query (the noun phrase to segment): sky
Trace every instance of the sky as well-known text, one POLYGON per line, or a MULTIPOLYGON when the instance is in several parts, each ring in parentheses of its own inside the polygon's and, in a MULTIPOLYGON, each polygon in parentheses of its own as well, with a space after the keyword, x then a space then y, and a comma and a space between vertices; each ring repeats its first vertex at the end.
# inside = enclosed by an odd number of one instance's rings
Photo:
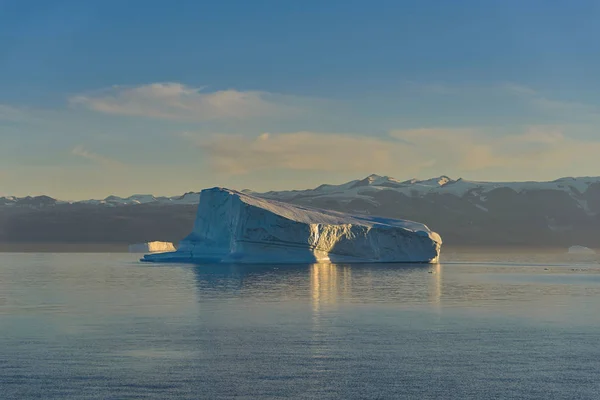
POLYGON ((324 183, 340 183, 374 173, 404 179, 440 176, 489 181, 551 180, 566 176, 600 176, 600 41, 600 5, 597 1, 471 0, 359 0, 259 0, 179 1, 133 0, 0 0, 0 196, 46 195, 71 200, 143 193, 174 195, 215 186, 259 190, 309 188, 324 183))

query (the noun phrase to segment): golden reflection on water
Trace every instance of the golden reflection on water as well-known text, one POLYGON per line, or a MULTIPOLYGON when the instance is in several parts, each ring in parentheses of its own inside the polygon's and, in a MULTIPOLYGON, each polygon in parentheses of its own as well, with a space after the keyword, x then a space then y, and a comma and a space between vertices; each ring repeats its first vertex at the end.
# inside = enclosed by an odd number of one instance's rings
POLYGON ((316 371, 321 371, 323 367, 321 364, 331 354, 330 342, 331 336, 326 319, 327 312, 337 310, 338 302, 340 295, 340 287, 342 291, 341 297, 345 297, 351 287, 351 271, 349 267, 343 267, 333 264, 314 264, 310 266, 310 289, 312 305, 312 337, 310 349, 315 362, 314 366, 316 371))
POLYGON ((388 265, 379 266, 331 264, 312 264, 309 269, 309 286, 312 309, 312 330, 310 350, 315 361, 315 368, 319 370, 323 361, 333 356, 332 350, 336 344, 336 332, 332 324, 332 318, 339 315, 340 309, 353 303, 363 304, 365 299, 400 307, 409 306, 420 303, 429 303, 434 310, 441 311, 442 305, 442 266, 438 264, 427 266, 421 265, 417 266, 405 265, 392 266, 388 265))
POLYGON ((443 290, 443 269, 441 264, 433 264, 428 267, 422 266, 415 268, 402 265, 397 268, 384 266, 381 271, 373 269, 367 266, 354 266, 357 270, 353 272, 353 266, 338 264, 312 264, 310 268, 310 292, 313 310, 316 314, 325 308, 337 308, 339 303, 352 302, 354 295, 363 296, 367 293, 373 297, 396 298, 399 302, 416 300, 428 302, 435 306, 440 306, 442 302, 443 290), (353 293, 353 285, 358 288, 359 293, 353 293))
MULTIPOLYGON (((338 266, 334 264, 313 264, 310 268, 310 277, 311 283, 310 287, 314 314, 318 313, 323 305, 327 305, 336 304, 338 300, 339 283, 338 280, 338 266)), ((348 287, 352 284, 349 282, 351 274, 348 270, 348 275, 344 275, 344 271, 342 271, 342 278, 344 281, 341 287, 348 287)))
POLYGON ((442 268, 440 263, 432 265, 431 271, 431 278, 429 288, 430 298, 430 302, 437 307, 441 306, 442 292, 442 268))

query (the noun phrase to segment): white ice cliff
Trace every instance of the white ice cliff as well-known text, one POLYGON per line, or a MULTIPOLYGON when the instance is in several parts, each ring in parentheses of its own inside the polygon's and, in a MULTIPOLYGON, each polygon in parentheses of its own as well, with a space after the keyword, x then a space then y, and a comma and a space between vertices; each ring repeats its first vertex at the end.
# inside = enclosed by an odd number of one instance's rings
POLYGON ((350 215, 338 212, 315 209, 269 200, 223 188, 213 188, 202 191, 193 232, 184 239, 176 252, 145 255, 142 261, 159 262, 236 263, 304 263, 327 262, 413 262, 434 263, 438 261, 442 241, 439 235, 424 225, 416 222, 368 216, 350 215))

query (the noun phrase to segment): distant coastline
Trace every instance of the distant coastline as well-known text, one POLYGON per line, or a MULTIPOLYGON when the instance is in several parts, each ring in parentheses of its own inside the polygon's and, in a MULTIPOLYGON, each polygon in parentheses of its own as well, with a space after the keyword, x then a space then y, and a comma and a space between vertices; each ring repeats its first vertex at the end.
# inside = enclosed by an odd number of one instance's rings
POLYGON ((0 252, 3 253, 128 253, 128 244, 104 243, 22 243, 0 243, 0 252))
MULTIPOLYGON (((338 185, 325 184, 309 190, 268 192, 264 193, 247 192, 260 197, 306 207, 332 210, 341 212, 415 221, 422 223, 442 236, 445 250, 449 247, 482 248, 522 248, 567 249, 571 246, 578 245, 596 249, 600 247, 597 233, 600 232, 600 177, 563 178, 548 182, 476 182, 459 179, 454 180, 444 176, 423 180, 400 181, 387 176, 371 175, 363 179, 358 179, 338 185)), ((0 198, 0 251, 76 251, 125 252, 130 244, 157 241, 177 243, 192 231, 200 194, 190 192, 180 196, 171 198, 148 195, 136 195, 125 199, 110 195, 105 200, 74 203, 61 202, 46 196, 21 198, 0 198), (47 243, 59 243, 55 247, 47 243)))
MULTIPOLYGON (((30 242, 6 243, 0 242, 0 253, 128 253, 128 244, 116 243, 67 243, 45 242, 30 242)), ((442 252, 442 256, 451 254, 462 253, 468 253, 473 254, 482 253, 486 254, 500 252, 504 252, 519 254, 537 254, 541 253, 562 254, 566 254, 568 249, 564 247, 550 246, 506 245, 444 245, 442 252)), ((600 253, 600 249, 593 249, 600 253)))

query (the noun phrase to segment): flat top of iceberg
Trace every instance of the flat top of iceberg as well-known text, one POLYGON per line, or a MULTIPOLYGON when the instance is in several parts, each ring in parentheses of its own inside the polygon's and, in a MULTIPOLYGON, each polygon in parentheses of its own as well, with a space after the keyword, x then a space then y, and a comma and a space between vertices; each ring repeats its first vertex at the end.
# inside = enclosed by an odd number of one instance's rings
POLYGON ((371 227, 376 226, 386 226, 401 228, 416 232, 422 231, 431 232, 427 226, 421 223, 412 221, 364 215, 354 215, 328 210, 305 207, 300 205, 285 203, 274 200, 261 198, 248 194, 225 188, 215 187, 216 188, 206 189, 202 193, 211 191, 222 192, 226 192, 237 197, 246 204, 264 209, 272 213, 291 220, 309 224, 319 224, 342 225, 350 224, 367 226, 371 227))

